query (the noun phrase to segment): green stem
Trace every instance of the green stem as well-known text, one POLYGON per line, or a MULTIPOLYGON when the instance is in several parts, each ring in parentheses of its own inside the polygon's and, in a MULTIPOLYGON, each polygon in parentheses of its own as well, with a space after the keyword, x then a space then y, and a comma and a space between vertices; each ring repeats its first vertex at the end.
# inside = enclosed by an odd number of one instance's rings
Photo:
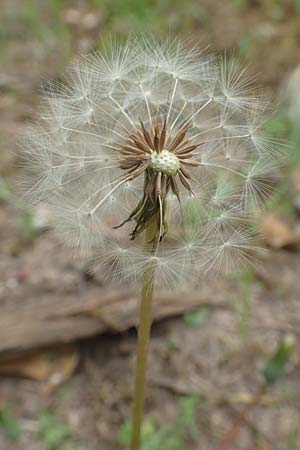
MULTIPOLYGON (((151 261, 146 268, 143 275, 143 281, 141 293, 141 298, 139 324, 137 347, 137 355, 135 377, 134 394, 133 417, 133 423, 131 445, 131 450, 140 450, 142 421, 145 399, 146 377, 147 368, 148 350, 149 346, 152 317, 152 305, 154 285, 154 273, 155 269, 151 261)), ((147 253, 152 253, 155 247, 157 238, 157 219, 155 216, 147 227, 145 233, 145 249, 147 253)))

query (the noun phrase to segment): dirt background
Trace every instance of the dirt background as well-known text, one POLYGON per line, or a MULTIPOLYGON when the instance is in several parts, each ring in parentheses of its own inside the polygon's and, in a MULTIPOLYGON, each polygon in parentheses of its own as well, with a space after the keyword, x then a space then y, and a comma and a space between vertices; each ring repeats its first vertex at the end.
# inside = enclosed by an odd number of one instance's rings
MULTIPOLYGON (((250 73, 258 73, 258 81, 275 100, 279 98, 287 80, 300 61, 300 6, 298 1, 257 0, 164 2, 123 0, 65 1, 1 0, 0 22, 0 310, 9 303, 18 304, 29 300, 61 299, 82 296, 101 288, 101 273, 92 278, 87 277, 85 261, 75 260, 46 227, 48 212, 40 208, 27 214, 17 197, 16 181, 22 171, 18 167, 20 148, 19 141, 29 121, 36 119, 41 85, 45 79, 58 76, 68 61, 77 54, 97 47, 100 34, 105 41, 111 32, 123 35, 133 31, 147 30, 163 35, 169 32, 185 35, 214 51, 236 50, 249 66, 250 73)), ((165 320, 154 325, 151 345, 147 413, 157 428, 176 422, 179 412, 179 397, 198 398, 199 402, 196 412, 196 434, 188 433, 179 450, 214 450, 245 405, 253 400, 263 381, 262 371, 268 358, 274 352, 284 336, 293 341, 294 348, 284 379, 269 388, 249 415, 238 436, 228 450, 300 450, 300 327, 300 265, 299 246, 294 243, 283 249, 269 249, 261 263, 251 271, 251 277, 235 276, 202 284, 201 293, 212 300, 207 306, 204 319, 193 325, 187 316, 165 320)), ((42 375, 37 360, 29 361, 34 379, 3 374, 0 379, 0 450, 116 450, 124 448, 117 442, 122 423, 130 418, 131 393, 136 333, 134 329, 121 334, 100 336, 77 343, 63 353, 58 347, 46 360, 53 359, 53 366, 42 375), (47 411, 69 430, 69 448, 63 442, 52 448, 41 431, 41 422, 47 411), (15 441, 7 435, 10 428, 20 430, 15 441), (13 418, 7 423, 3 418, 3 411, 9 411, 13 418), (62 383, 53 382, 56 373, 62 373, 62 383)), ((284 219, 294 231, 300 225, 296 207, 290 205, 284 219)), ((289 193, 297 197, 297 170, 289 193)))

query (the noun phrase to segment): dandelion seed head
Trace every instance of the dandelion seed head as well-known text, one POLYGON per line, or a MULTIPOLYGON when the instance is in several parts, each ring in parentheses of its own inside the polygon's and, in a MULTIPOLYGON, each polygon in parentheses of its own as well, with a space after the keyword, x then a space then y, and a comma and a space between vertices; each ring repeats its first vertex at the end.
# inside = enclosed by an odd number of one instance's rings
POLYGON ((278 166, 284 152, 284 144, 265 135, 264 126, 271 113, 270 104, 253 85, 236 58, 209 56, 199 49, 172 39, 159 42, 153 38, 130 38, 125 44, 113 41, 100 52, 79 58, 68 67, 64 82, 50 82, 45 87, 39 125, 30 128, 24 140, 24 154, 30 174, 26 188, 30 202, 47 204, 53 219, 53 225, 62 240, 95 260, 104 277, 116 283, 134 283, 142 277, 149 262, 156 267, 156 283, 164 287, 180 288, 199 276, 211 272, 216 273, 247 263, 256 240, 248 228, 255 211, 263 206, 275 187, 278 166), (143 250, 143 232, 154 218, 157 222, 158 235, 154 255, 143 250))
POLYGON ((151 154, 149 167, 156 172, 171 176, 176 175, 180 169, 180 163, 178 157, 173 153, 165 149, 164 149, 159 152, 153 151, 151 154))

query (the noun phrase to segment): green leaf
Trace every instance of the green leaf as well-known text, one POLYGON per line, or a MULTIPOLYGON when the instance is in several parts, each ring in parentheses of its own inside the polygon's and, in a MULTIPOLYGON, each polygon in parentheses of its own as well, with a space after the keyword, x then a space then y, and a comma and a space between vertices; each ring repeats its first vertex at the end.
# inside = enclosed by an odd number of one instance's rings
POLYGON ((294 348, 294 340, 292 336, 286 336, 280 344, 274 353, 267 362, 266 366, 263 373, 265 380, 267 384, 273 384, 280 380, 280 379, 284 377, 285 373, 286 367, 290 359, 291 354, 294 348))
POLYGON ((9 408, 5 406, 1 406, 3 407, 0 407, 0 429, 2 429, 4 434, 5 438, 10 441, 18 441, 20 438, 21 434, 21 430, 17 421, 15 417, 9 408))
MULTIPOLYGON (((200 400, 198 396, 184 396, 179 398, 179 414, 174 424, 164 425, 158 428, 152 418, 147 418, 142 427, 142 433, 141 442, 142 440, 141 450, 156 450, 160 449, 167 450, 186 450, 184 443, 187 438, 198 439, 196 419, 197 415, 197 410, 200 400)), ((122 424, 118 439, 119 443, 126 448, 128 448, 130 443, 132 428, 130 422, 127 421, 122 424)))
POLYGON ((181 396, 178 401, 180 407, 180 411, 178 419, 178 426, 176 427, 178 430, 182 429, 182 434, 188 434, 195 438, 197 434, 197 412, 200 402, 199 396, 181 396))
MULTIPOLYGON (((153 440, 151 439, 157 434, 157 430, 155 426, 154 425, 152 420, 148 418, 144 422, 142 426, 141 435, 141 439, 143 443, 153 440)), ((120 433, 119 431, 118 441, 121 445, 128 446, 130 443, 131 436, 132 430, 132 426, 130 421, 125 421, 121 426, 120 433)), ((143 444, 142 449, 143 450, 147 449, 145 448, 143 444)))
POLYGON ((45 450, 56 450, 60 446, 66 443, 67 439, 71 436, 71 432, 69 428, 65 425, 60 423, 52 413, 46 413, 41 417, 39 427, 39 432, 40 436, 44 442, 45 450))
POLYGON ((185 450, 181 439, 177 434, 173 433, 169 433, 169 435, 167 435, 164 441, 164 448, 167 450, 185 450))
POLYGON ((126 446, 129 444, 131 435, 131 431, 132 429, 130 421, 127 421, 127 420, 123 422, 120 429, 118 437, 118 442, 122 445, 126 446))
POLYGON ((184 315, 184 321, 189 325, 193 326, 197 326, 201 325, 206 322, 206 321, 208 317, 208 309, 205 307, 200 307, 192 311, 186 312, 184 315))
POLYGON ((27 211, 24 211, 21 216, 20 221, 20 226, 24 235, 27 239, 32 240, 36 238, 39 234, 39 231, 35 223, 34 218, 31 212, 27 211))
POLYGON ((297 14, 300 14, 300 0, 294 0, 295 9, 297 14))

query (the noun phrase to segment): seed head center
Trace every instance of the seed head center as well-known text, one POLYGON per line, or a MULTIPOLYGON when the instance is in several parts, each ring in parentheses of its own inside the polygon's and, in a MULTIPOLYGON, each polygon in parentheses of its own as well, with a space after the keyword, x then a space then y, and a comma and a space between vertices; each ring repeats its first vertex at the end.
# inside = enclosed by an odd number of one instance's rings
POLYGON ((165 149, 160 152, 152 151, 151 156, 150 168, 156 172, 160 172, 169 176, 176 175, 180 168, 180 162, 177 156, 173 153, 165 149))

